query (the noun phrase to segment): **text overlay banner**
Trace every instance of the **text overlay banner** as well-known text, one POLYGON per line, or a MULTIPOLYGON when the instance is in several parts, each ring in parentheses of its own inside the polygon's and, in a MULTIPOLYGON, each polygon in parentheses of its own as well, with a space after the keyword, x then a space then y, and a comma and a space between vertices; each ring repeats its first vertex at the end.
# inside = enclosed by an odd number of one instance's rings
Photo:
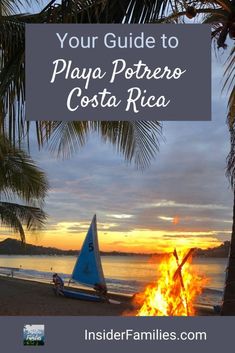
POLYGON ((27 24, 26 30, 26 120, 131 120, 147 120, 202 121, 211 119, 211 39, 210 26, 205 25, 135 24, 89 24, 85 25, 65 24, 27 24))

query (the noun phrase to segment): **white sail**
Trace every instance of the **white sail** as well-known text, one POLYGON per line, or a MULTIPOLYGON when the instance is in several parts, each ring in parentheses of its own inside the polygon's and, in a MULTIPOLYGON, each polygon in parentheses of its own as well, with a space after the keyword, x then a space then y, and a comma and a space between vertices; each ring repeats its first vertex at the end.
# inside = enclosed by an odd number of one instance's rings
POLYGON ((74 268, 72 275, 72 279, 77 282, 79 282, 85 285, 93 287, 96 285, 103 285, 106 289, 106 285, 103 272, 100 256, 98 241, 96 220, 96 216, 95 214, 92 221, 88 231, 82 247, 74 268))

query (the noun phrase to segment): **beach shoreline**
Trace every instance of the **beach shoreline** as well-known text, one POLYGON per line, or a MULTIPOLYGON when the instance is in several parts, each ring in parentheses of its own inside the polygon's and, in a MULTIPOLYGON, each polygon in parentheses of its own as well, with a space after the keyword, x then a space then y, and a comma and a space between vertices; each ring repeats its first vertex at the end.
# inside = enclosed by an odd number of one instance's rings
MULTIPOLYGON (((33 281, 0 276, 0 316, 121 316, 128 312, 133 312, 130 296, 115 294, 110 294, 110 298, 120 302, 120 304, 111 304, 106 302, 98 303, 79 300, 61 297, 56 297, 53 292, 51 284, 33 281)), ((196 310, 198 316, 208 316, 215 315, 211 307, 204 305, 206 306, 197 306, 196 310)), ((92 291, 84 291, 90 293, 92 291)))

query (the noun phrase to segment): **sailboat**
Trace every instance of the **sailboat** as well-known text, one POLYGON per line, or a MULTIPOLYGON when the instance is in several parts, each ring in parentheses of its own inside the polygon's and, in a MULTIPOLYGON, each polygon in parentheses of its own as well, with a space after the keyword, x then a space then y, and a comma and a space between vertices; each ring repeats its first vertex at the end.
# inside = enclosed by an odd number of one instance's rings
POLYGON ((71 277, 71 281, 76 282, 96 290, 96 293, 90 294, 84 292, 78 291, 73 290, 69 288, 63 290, 63 295, 66 297, 90 301, 100 302, 106 300, 105 295, 107 291, 107 288, 103 272, 100 255, 99 249, 96 218, 96 215, 94 215, 83 244, 81 250, 74 267, 71 277))

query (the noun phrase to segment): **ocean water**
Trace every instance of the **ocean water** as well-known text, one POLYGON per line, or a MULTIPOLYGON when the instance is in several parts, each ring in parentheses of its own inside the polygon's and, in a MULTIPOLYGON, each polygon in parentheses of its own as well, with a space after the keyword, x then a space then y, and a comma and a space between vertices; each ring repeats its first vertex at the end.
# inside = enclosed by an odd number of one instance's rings
MULTIPOLYGON (((142 291, 147 284, 155 281, 158 277, 158 268, 159 264, 158 260, 153 261, 147 256, 102 256, 102 263, 107 284, 109 291, 116 293, 133 294, 142 291)), ((20 268, 20 270, 14 273, 15 277, 35 280, 50 283, 52 279, 52 274, 56 272, 61 275, 66 283, 69 279, 76 261, 76 257, 72 256, 25 256, 1 255, 0 257, 0 274, 8 275, 9 271, 1 268, 2 267, 9 267, 20 268)), ((222 298, 225 276, 225 272, 227 261, 223 258, 218 258, 214 259, 210 258, 194 258, 192 265, 198 273, 208 278, 207 286, 200 297, 198 299, 198 303, 213 305, 221 303, 222 298)))

